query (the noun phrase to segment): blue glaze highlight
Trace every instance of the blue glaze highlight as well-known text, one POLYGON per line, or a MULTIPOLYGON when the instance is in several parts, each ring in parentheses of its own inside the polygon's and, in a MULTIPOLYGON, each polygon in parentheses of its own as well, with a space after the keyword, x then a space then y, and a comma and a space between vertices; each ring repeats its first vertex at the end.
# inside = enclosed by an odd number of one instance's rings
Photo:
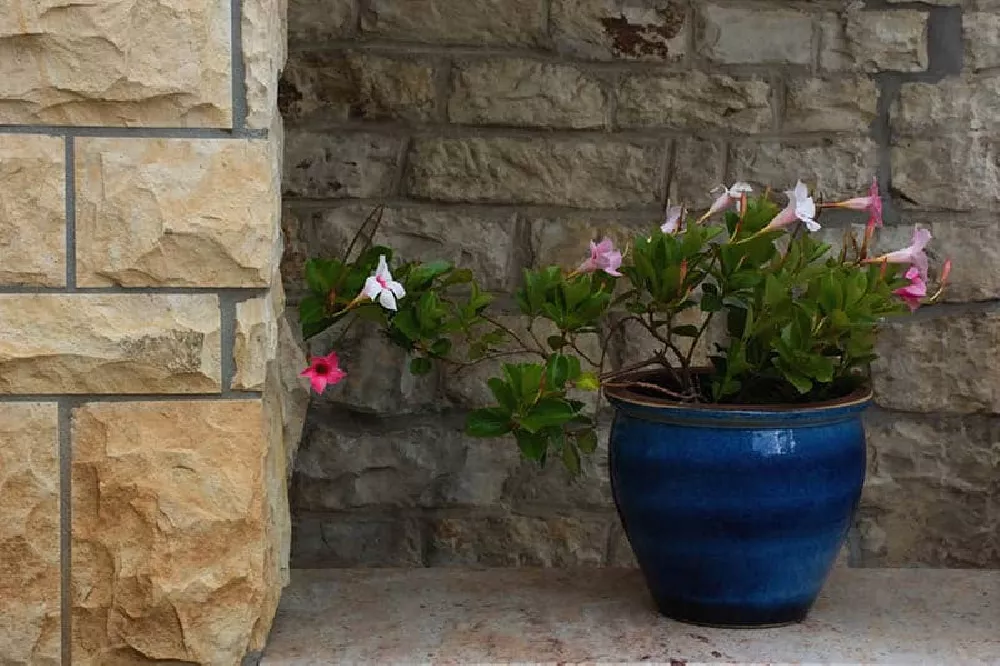
POLYGON ((720 626, 763 626, 801 621, 814 603, 844 541, 858 503, 865 475, 866 447, 861 415, 871 401, 868 394, 852 396, 838 403, 770 409, 668 404, 624 391, 607 392, 616 412, 609 447, 612 486, 618 511, 651 592, 661 612, 681 621, 720 626))

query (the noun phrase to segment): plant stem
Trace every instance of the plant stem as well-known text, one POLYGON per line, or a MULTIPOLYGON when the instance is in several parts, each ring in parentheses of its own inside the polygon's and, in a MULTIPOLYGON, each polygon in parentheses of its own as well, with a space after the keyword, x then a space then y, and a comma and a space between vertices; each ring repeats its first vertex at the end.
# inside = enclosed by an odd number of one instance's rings
MULTIPOLYGON (((541 346, 537 339, 532 335, 537 346, 534 348, 530 347, 511 329, 502 323, 484 314, 480 315, 482 319, 508 334, 512 338, 521 346, 520 352, 536 354, 546 360, 548 356, 541 351, 541 346)), ((529 325, 529 334, 530 332, 530 323, 529 325)))

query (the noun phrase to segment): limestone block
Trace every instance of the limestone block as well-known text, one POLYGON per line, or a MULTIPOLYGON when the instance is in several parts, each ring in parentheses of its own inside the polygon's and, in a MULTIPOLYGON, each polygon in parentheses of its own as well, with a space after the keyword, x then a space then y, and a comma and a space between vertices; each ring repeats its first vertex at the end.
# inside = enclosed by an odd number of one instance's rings
POLYGON ((908 319, 882 327, 876 351, 880 355, 872 367, 877 405, 887 408, 911 412, 1000 413, 1000 374, 1000 315, 993 313, 970 313, 926 320, 908 319))
POLYGON ((365 198, 384 196, 392 194, 403 144, 402 139, 374 134, 326 134, 297 130, 289 130, 286 141, 283 187, 284 194, 292 196, 338 198, 352 197, 365 198))
POLYGON ((77 145, 77 219, 78 281, 81 286, 199 286, 244 287, 267 285, 275 266, 279 233, 279 204, 276 144, 266 141, 184 139, 80 138, 77 145))
POLYGON ((697 30, 698 52, 713 61, 726 64, 785 64, 806 65, 812 61, 812 16, 805 12, 792 9, 749 6, 733 7, 708 2, 702 9, 697 30))
POLYGON ((361 15, 361 29, 364 34, 384 38, 423 42, 466 43, 476 45, 533 45, 543 38, 545 21, 544 7, 542 0, 467 0, 457 3, 452 0, 370 0, 361 15))
POLYGON ((927 132, 981 130, 997 131, 1000 127, 1000 76, 977 76, 975 77, 947 78, 935 83, 906 82, 901 85, 900 94, 891 110, 891 123, 893 131, 903 134, 921 135, 927 132))
POLYGON ((143 661, 176 661, 225 665, 237 664, 251 646, 251 634, 256 624, 270 625, 271 617, 266 617, 268 592, 280 584, 266 565, 269 511, 265 501, 267 441, 261 401, 89 403, 73 411, 72 576, 73 647, 74 663, 89 665, 143 661))
POLYGON ((0 370, 0 393, 203 393, 220 391, 220 316, 216 295, 62 294, 2 294, 0 298, 0 370))
POLYGON ((231 0, 100 0, 84 3, 67 0, 35 0, 0 4, 0 124, 50 124, 96 126, 197 127, 230 127, 232 122, 231 47, 231 0))
POLYGON ((285 297, 279 280, 275 277, 275 284, 266 296, 241 301, 236 304, 236 327, 233 351, 234 355, 235 373, 232 382, 232 390, 259 391, 264 389, 268 366, 277 356, 279 333, 279 319, 284 316, 285 297))
POLYGON ((424 566, 423 550, 423 525, 419 519, 402 517, 395 513, 384 515, 349 513, 331 514, 307 514, 297 516, 293 531, 293 568, 366 567, 394 567, 403 568, 424 566))
POLYGON ((336 39, 349 35, 354 29, 356 0, 288 0, 288 31, 289 43, 293 45, 313 43, 317 40, 336 39))
POLYGON ((866 431, 873 456, 860 508, 856 543, 857 565, 887 567, 994 568, 1000 566, 1000 456, 1000 421, 996 417, 974 416, 953 416, 874 411, 866 417, 866 431))
POLYGON ((770 106, 771 89, 769 84, 760 78, 736 79, 723 75, 711 75, 695 71, 676 75, 656 76, 633 75, 625 78, 618 89, 618 124, 627 128, 662 127, 683 130, 721 129, 726 131, 753 133, 771 129, 772 117, 770 106))
POLYGON ((690 13, 685 4, 676 0, 642 0, 624 3, 614 0, 553 0, 551 7, 552 36, 556 49, 563 53, 580 58, 599 60, 619 59, 661 61, 673 62, 681 59, 688 53, 687 42, 690 31, 690 13))
POLYGON ((952 210, 995 210, 1000 200, 1000 158, 996 134, 992 132, 970 132, 931 137, 925 135, 898 139, 891 150, 893 174, 893 186, 901 196, 903 205, 952 210))
POLYGON ((247 109, 246 124, 249 128, 266 129, 271 127, 276 114, 279 74, 284 66, 287 48, 286 29, 287 0, 244 0, 241 4, 241 26, 247 109))
POLYGON ((658 201, 659 171, 663 156, 663 146, 658 144, 586 142, 581 141, 496 138, 440 139, 415 139, 409 162, 408 189, 410 194, 419 198, 464 202, 553 204, 589 208, 623 208, 654 204, 658 201))
POLYGON ((49 136, 0 134, 0 277, 0 285, 63 286, 66 278, 65 185, 65 148, 63 139, 49 136))
POLYGON ((965 51, 965 63, 974 71, 1000 66, 1000 15, 996 11, 990 12, 975 12, 965 11, 962 17, 965 51))
POLYGON ((602 238, 603 228, 588 213, 583 217, 556 216, 528 218, 527 222, 530 230, 529 245, 532 269, 554 265, 558 265, 571 270, 577 268, 590 254, 590 242, 602 238))
POLYGON ((885 11, 860 10, 859 4, 850 6, 841 14, 825 13, 820 22, 821 43, 819 61, 821 68, 829 70, 846 70, 871 72, 886 71, 918 72, 926 70, 928 63, 928 12, 906 9, 893 9, 885 11))
POLYGON ((457 517, 444 517, 430 521, 427 550, 428 564, 432 566, 471 566, 598 567, 605 565, 605 553, 612 524, 618 520, 614 515, 594 515, 541 517, 508 515, 457 517))
POLYGON ((834 131, 867 132, 877 113, 878 87, 872 79, 862 76, 841 77, 794 79, 788 82, 783 130, 791 131, 834 131))
POLYGON ((690 209, 702 208, 707 209, 716 197, 710 191, 723 183, 726 176, 725 167, 727 160, 726 144, 722 140, 686 137, 675 140, 670 181, 669 197, 673 204, 686 206, 690 209))
POLYGON ((471 62, 458 62, 453 72, 451 82, 451 95, 448 105, 448 116, 452 123, 579 128, 596 128, 604 125, 608 99, 598 79, 573 66, 516 59, 471 62))
POLYGON ((289 123, 329 122, 346 121, 351 119, 424 121, 432 120, 436 110, 435 68, 432 62, 407 53, 405 57, 392 57, 360 52, 302 51, 293 54, 283 74, 279 102, 283 116, 289 123))
POLYGON ((859 195, 867 192, 877 165, 877 145, 868 138, 843 138, 836 140, 806 141, 782 143, 769 141, 736 144, 730 150, 729 180, 745 180, 756 184, 761 188, 769 186, 778 191, 792 188, 800 177, 807 184, 813 196, 826 200, 859 195))
POLYGON ((520 456, 513 439, 476 439, 464 435, 462 419, 446 422, 434 417, 417 418, 375 429, 364 423, 341 418, 334 428, 311 428, 295 463, 296 479, 293 498, 294 505, 303 511, 339 511, 354 508, 385 506, 393 507, 487 506, 500 502, 509 473, 518 464, 520 456))
MULTIPOLYGON (((433 210, 422 207, 393 207, 385 208, 374 242, 393 248, 397 260, 402 262, 446 260, 472 271, 481 285, 489 289, 504 289, 510 282, 516 242, 516 219, 508 212, 493 213, 476 211, 433 210)), ((371 212, 371 206, 352 204, 319 211, 296 211, 296 215, 305 216, 310 240, 309 251, 312 256, 327 257, 340 256, 371 212)), ((304 282, 301 270, 294 278, 304 282)))
POLYGON ((0 407, 0 600, 0 664, 31 666, 54 666, 60 663, 60 528, 57 406, 53 403, 2 403, 0 407))

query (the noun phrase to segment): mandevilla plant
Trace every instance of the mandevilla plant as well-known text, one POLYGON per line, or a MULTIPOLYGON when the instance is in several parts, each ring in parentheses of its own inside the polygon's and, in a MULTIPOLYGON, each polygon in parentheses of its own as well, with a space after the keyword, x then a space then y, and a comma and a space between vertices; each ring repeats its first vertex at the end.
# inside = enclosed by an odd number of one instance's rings
MULTIPOLYGON (((924 248, 932 236, 926 229, 915 229, 911 246, 879 256, 869 255, 875 228, 882 225, 882 201, 875 181, 868 196, 818 205, 799 181, 782 209, 766 194, 753 197, 750 184, 724 185, 710 208, 695 219, 678 207, 670 207, 662 226, 636 238, 624 255, 607 238, 591 244, 590 255, 577 267, 550 266, 525 272, 514 301, 524 320, 524 328, 508 326, 490 309, 494 298, 480 287, 469 270, 444 262, 393 264, 393 250, 372 243, 382 213, 376 209, 340 258, 310 260, 305 268, 309 294, 299 304, 305 338, 340 325, 340 338, 358 318, 377 322, 389 340, 410 353, 409 371, 419 376, 441 362, 457 372, 483 361, 513 356, 531 361, 502 364, 501 374, 486 381, 497 404, 470 413, 466 432, 477 437, 513 436, 525 457, 541 462, 558 456, 573 473, 579 470, 581 457, 597 448, 595 408, 578 399, 580 392, 625 385, 652 396, 674 401, 737 404, 811 403, 845 396, 867 383, 878 326, 887 316, 902 314, 939 298, 951 264, 943 265, 936 294, 927 297, 928 263, 924 248), (809 234, 820 229, 816 215, 824 207, 866 211, 870 215, 862 238, 848 229, 839 254, 809 234), (611 338, 630 323, 645 330, 658 345, 652 356, 626 368, 608 369, 608 347, 611 338), (694 351, 716 318, 725 326, 710 355, 711 367, 694 367, 694 351), (600 354, 584 352, 583 335, 598 338, 600 354), (538 334, 541 324, 551 335, 538 334)), ((344 378, 335 351, 315 359, 303 373, 318 393, 344 378)))

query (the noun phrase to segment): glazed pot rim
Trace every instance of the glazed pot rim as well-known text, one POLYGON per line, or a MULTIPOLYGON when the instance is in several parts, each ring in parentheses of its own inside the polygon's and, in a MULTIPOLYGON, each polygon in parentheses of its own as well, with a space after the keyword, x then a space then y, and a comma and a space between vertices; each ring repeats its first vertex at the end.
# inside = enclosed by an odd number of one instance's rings
MULTIPOLYGON (((685 403, 641 394, 625 386, 618 386, 602 389, 605 395, 612 403, 657 409, 667 411, 692 413, 726 413, 734 415, 752 415, 773 416, 779 414, 808 414, 813 415, 831 411, 866 407, 873 397, 873 390, 869 384, 843 397, 831 400, 800 404, 785 403, 773 404, 737 404, 685 403)), ((621 380, 642 380, 656 377, 661 374, 662 370, 647 370, 622 375, 621 380)))

